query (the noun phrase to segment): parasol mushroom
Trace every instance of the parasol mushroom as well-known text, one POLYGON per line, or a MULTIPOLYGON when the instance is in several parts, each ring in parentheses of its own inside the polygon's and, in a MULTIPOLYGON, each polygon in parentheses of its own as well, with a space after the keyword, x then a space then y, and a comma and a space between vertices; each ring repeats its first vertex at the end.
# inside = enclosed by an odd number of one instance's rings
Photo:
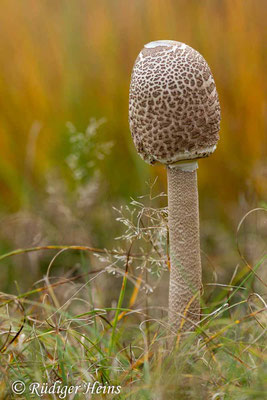
POLYGON ((167 167, 170 250, 171 265, 169 291, 169 322, 174 329, 191 330, 200 321, 200 292, 202 284, 201 271, 197 177, 196 171, 198 167, 197 160, 213 153, 219 139, 220 117, 220 106, 214 80, 207 62, 196 50, 180 42, 165 40, 161 40, 146 44, 136 59, 132 73, 130 89, 129 108, 129 124, 134 143, 139 154, 149 164, 162 163, 167 167))

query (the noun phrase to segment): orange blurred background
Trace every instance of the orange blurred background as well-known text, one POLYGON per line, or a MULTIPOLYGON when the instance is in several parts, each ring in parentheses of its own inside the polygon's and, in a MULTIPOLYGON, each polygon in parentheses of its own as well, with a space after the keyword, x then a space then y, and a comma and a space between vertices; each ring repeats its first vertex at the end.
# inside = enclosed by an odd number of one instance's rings
POLYGON ((0 166, 1 206, 4 211, 15 211, 30 201, 25 187, 31 185, 37 193, 42 187, 46 171, 64 163, 64 138, 66 134, 66 122, 70 121, 80 129, 85 129, 91 117, 106 117, 106 122, 101 131, 104 140, 112 140, 114 144, 111 154, 103 160, 102 170, 108 186, 107 195, 110 199, 127 198, 144 192, 146 179, 151 176, 159 175, 161 188, 166 189, 165 169, 147 166, 138 156, 132 143, 128 126, 128 94, 131 69, 138 53, 145 43, 158 39, 171 39, 184 42, 198 50, 208 62, 215 78, 222 110, 221 138, 216 153, 211 157, 200 161, 199 178, 201 213, 207 218, 220 214, 223 219, 230 217, 236 222, 249 208, 257 205, 265 198, 267 187, 266 155, 267 151, 266 128, 266 1, 244 0, 99 0, 57 1, 43 0, 2 0, 0 19, 0 166))

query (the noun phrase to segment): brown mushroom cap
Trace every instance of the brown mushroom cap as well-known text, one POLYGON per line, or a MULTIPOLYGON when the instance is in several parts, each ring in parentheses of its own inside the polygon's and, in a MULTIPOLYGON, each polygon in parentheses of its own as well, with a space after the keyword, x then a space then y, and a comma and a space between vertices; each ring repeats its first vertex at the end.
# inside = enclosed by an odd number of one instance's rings
POLYGON ((129 120, 131 133, 138 152, 145 161, 151 164, 158 162, 166 164, 172 164, 182 160, 190 160, 209 156, 215 149, 219 139, 220 119, 220 106, 214 80, 207 62, 197 51, 182 43, 174 41, 157 41, 147 44, 137 57, 133 70, 131 79, 129 105, 129 120))

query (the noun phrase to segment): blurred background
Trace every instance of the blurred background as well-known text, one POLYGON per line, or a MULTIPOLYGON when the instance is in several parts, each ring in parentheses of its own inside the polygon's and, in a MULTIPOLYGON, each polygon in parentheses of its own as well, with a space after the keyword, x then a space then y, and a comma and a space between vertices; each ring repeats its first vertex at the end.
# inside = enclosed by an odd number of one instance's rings
MULTIPOLYGON (((214 155, 199 162, 199 182, 202 248, 217 272, 227 279, 232 273, 239 260, 235 242, 238 223, 250 209, 265 206, 267 188, 266 81, 267 56, 266 51, 266 1, 244 0, 104 0, 38 1, 2 0, 0 18, 0 168, 0 253, 19 247, 26 247, 44 244, 84 244, 100 247, 112 247, 116 236, 121 232, 113 208, 130 202, 130 198, 145 194, 148 190, 146 182, 158 177, 154 193, 166 191, 166 173, 164 168, 147 166, 138 156, 132 142, 128 125, 128 94, 131 71, 136 57, 145 43, 159 39, 169 39, 184 42, 198 50, 208 62, 215 78, 222 110, 221 139, 214 155)), ((25 286, 39 277, 47 267, 51 253, 32 253, 22 257, 15 257, 4 262, 8 268, 0 268, 1 290, 10 290, 16 278, 25 286)), ((264 211, 260 210, 249 215, 240 232, 242 250, 252 264, 258 260, 266 247, 266 219, 264 211)), ((155 206, 166 206, 166 198, 159 197, 155 206)), ((65 259, 66 268, 76 260, 65 259)), ((209 269, 204 256, 204 272, 209 269)))

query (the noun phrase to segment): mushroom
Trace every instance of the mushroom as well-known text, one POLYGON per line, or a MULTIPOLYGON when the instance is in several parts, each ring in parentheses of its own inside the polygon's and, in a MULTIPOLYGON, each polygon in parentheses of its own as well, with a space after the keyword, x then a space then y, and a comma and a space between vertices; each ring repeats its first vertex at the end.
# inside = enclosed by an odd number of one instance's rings
POLYGON ((198 167, 197 160, 213 153, 219 139, 220 117, 220 106, 214 80, 207 62, 196 50, 180 42, 165 40, 161 40, 146 44, 136 59, 132 73, 131 80, 129 102, 129 121, 132 137, 138 153, 149 164, 161 163, 167 166, 170 249, 170 258, 171 262, 169 290, 169 323, 176 330, 192 330, 200 320, 200 293, 202 285, 199 228, 199 219, 197 177, 196 171, 198 167))

